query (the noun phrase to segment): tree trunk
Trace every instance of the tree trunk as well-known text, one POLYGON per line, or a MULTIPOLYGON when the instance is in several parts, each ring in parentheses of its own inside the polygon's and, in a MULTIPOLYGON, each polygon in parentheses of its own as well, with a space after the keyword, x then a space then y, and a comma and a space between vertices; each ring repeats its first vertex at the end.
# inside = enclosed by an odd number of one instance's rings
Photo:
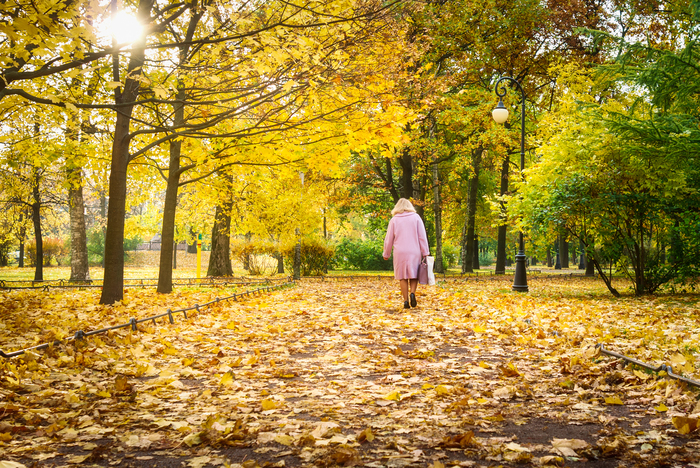
MULTIPOLYGON (((166 191, 163 210, 159 270, 157 292, 166 294, 172 292, 172 282, 174 254, 172 247, 174 243, 176 210, 180 175, 181 140, 170 141, 170 155, 166 191)), ((181 105, 180 109, 176 110, 176 121, 178 113, 182 112, 181 105)))
POLYGON ((440 189, 439 172, 438 163, 433 163, 432 167, 433 187, 433 209, 435 221, 435 234, 436 240, 435 261, 434 268, 435 272, 441 274, 445 272, 443 261, 442 242, 442 213, 440 189))
POLYGON ((32 218, 35 236, 36 250, 36 260, 34 281, 43 281, 43 241, 40 211, 41 204, 40 187, 40 169, 34 166, 32 177, 32 190, 33 202, 31 206, 32 210, 32 218))
POLYGON ((300 231, 298 227, 296 230, 296 235, 298 239, 297 244, 296 242, 294 250, 293 269, 293 280, 299 280, 301 275, 301 246, 300 231))
POLYGON ((473 272, 474 245, 475 231, 475 224, 478 190, 478 181, 482 156, 484 150, 481 145, 473 151, 472 166, 473 171, 469 186, 469 193, 467 211, 467 226, 465 238, 466 243, 464 253, 462 273, 473 272))
POLYGON ((581 239, 579 244, 580 256, 580 262, 578 266, 579 271, 580 270, 586 270, 587 268, 587 260, 586 256, 585 247, 582 240, 581 239))
POLYGON ((230 255, 231 209, 232 207, 232 202, 228 201, 224 203, 217 205, 216 209, 214 225, 212 231, 212 246, 209 263, 207 271, 207 276, 233 276, 230 255))
POLYGON ((275 257, 277 260, 277 273, 279 274, 283 274, 285 273, 284 266, 284 258, 282 254, 283 253, 277 253, 275 257))
POLYGON ((109 203, 107 209, 107 223, 104 244, 104 280, 102 293, 100 301, 101 304, 112 304, 123 299, 124 270, 124 254, 123 247, 126 207, 128 153, 128 139, 130 117, 120 112, 117 116, 113 146, 109 188, 109 203))
POLYGON ((553 265, 551 251, 551 246, 547 246, 546 257, 547 267, 551 268, 553 265))
POLYGON ((23 269, 24 265, 25 248, 26 230, 26 226, 24 220, 25 219, 24 210, 20 214, 19 242, 19 252, 18 267, 23 269))
POLYGON ((70 281, 85 281, 90 280, 90 276, 88 258, 85 213, 85 207, 83 195, 83 187, 82 170, 78 167, 67 167, 67 179, 69 183, 68 193, 70 213, 71 239, 71 270, 70 281))
POLYGON ((100 194, 100 220, 102 236, 102 246, 100 266, 104 269, 105 265, 105 246, 106 232, 107 210, 107 205, 108 205, 106 196, 103 191, 100 194))
MULTIPOLYGON (((177 245, 175 243, 175 221, 178 198, 178 193, 181 171, 180 164, 182 141, 181 139, 170 141, 169 146, 170 151, 169 158, 168 174, 161 235, 161 250, 157 291, 161 293, 170 293, 172 289, 172 271, 176 266, 177 245), (169 245, 174 245, 172 251, 169 245)), ((173 107, 173 127, 178 128, 185 123, 184 108, 184 103, 187 98, 184 81, 178 77, 178 86, 177 99, 173 107)), ((198 22, 201 17, 203 9, 191 16, 183 45, 179 49, 179 65, 184 65, 187 61, 187 54, 190 48, 189 44, 191 40, 198 22)))
MULTIPOLYGON (((141 85, 140 77, 143 71, 145 52, 146 35, 144 35, 133 44, 123 87, 115 88, 115 104, 119 104, 113 138, 110 173, 109 200, 104 259, 105 266, 103 287, 100 304, 112 304, 123 299, 124 273, 124 223, 126 212, 127 173, 129 161, 130 123, 136 100, 139 94, 141 85)), ((139 0, 137 18, 144 24, 148 24, 154 0, 139 0)), ((116 54, 113 58, 113 81, 119 81, 119 59, 116 54)), ((112 0, 112 11, 116 13, 116 0, 112 0)))
POLYGON ((586 263, 585 277, 586 276, 594 276, 595 274, 595 266, 591 260, 592 257, 588 254, 587 249, 584 251, 587 258, 586 263))
POLYGON ((402 170, 402 186, 401 197, 410 200, 413 196, 413 190, 412 175, 413 171, 412 164, 412 159, 408 147, 403 148, 401 157, 399 160, 402 170))
MULTIPOLYGON (((505 274, 506 256, 506 248, 507 226, 501 222, 498 227, 497 252, 495 274, 505 274)), ((508 190, 509 157, 508 155, 507 155, 503 162, 501 173, 501 180, 500 195, 502 196, 506 194, 508 190)), ((505 212, 505 206, 501 204, 502 211, 505 212)))
POLYGON ((474 234, 473 245, 473 251, 472 268, 475 269, 480 269, 479 254, 479 240, 478 235, 474 234))
POLYGON ((566 239, 566 234, 562 228, 559 236, 559 256, 561 264, 561 269, 569 269, 569 259, 568 242, 566 239))
POLYGON ((194 240, 191 244, 187 244, 187 253, 194 254, 198 253, 197 252, 197 234, 192 226, 190 226, 190 238, 194 240))

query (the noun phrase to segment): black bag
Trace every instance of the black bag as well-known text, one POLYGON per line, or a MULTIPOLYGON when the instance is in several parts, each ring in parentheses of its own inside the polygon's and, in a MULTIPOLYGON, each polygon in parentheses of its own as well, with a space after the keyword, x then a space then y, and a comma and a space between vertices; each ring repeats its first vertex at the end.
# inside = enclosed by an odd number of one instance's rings
POLYGON ((428 271, 428 267, 427 262, 425 257, 424 257, 421 262, 419 266, 418 275, 418 280, 419 284, 424 285, 425 285, 429 284, 428 271))

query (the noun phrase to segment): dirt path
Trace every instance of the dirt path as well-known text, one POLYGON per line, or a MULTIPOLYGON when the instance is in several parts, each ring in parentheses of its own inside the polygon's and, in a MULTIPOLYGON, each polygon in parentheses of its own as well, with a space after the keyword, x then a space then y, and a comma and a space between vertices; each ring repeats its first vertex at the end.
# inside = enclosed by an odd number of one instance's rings
POLYGON ((273 293, 239 303, 227 303, 175 324, 157 324, 132 333, 126 331, 89 340, 78 348, 67 347, 12 364, 26 367, 22 379, 1 378, 0 459, 28 466, 68 466, 198 467, 240 464, 244 467, 345 466, 395 467, 414 466, 548 466, 605 467, 700 466, 700 442, 692 435, 681 435, 657 409, 652 386, 664 382, 666 397, 679 406, 691 404, 692 395, 669 383, 632 375, 611 359, 595 359, 585 340, 563 336, 534 319, 529 311, 538 298, 501 291, 499 303, 492 294, 500 285, 491 281, 487 294, 465 291, 456 286, 420 289, 417 309, 403 310, 395 283, 385 281, 303 282, 292 290, 273 293))

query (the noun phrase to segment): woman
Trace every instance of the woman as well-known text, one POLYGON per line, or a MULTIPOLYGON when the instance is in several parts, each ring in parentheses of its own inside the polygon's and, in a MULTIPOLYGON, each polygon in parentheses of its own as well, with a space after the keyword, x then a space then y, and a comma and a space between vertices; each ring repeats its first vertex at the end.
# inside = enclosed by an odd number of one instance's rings
POLYGON ((409 309, 409 285, 410 287, 410 307, 416 307, 417 303, 415 295, 418 283, 418 271, 422 258, 429 255, 429 248, 425 228, 421 218, 416 212, 411 202, 407 199, 400 198, 392 211, 392 218, 389 223, 384 243, 383 259, 388 260, 393 249, 393 262, 395 278, 399 280, 402 295, 404 299, 404 308, 409 309))

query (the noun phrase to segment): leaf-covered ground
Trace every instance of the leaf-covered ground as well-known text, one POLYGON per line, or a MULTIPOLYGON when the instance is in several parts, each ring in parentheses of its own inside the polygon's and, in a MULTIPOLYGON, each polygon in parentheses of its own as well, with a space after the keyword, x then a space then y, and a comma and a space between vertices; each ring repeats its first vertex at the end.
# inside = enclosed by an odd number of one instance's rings
MULTIPOLYGON (((430 467, 459 466, 700 467, 700 439, 697 435, 697 394, 693 389, 596 354, 595 343, 653 364, 672 363, 677 371, 697 379, 698 310, 696 295, 613 299, 593 279, 530 278, 530 294, 510 292, 510 280, 452 281, 418 290, 418 309, 404 310, 394 280, 303 281, 293 288, 234 302, 221 303, 171 323, 141 324, 138 333, 125 329, 19 358, 0 361, 0 466, 132 466, 193 467, 234 465, 239 468, 313 466, 430 467)), ((99 291, 14 291, 0 293, 0 346, 5 352, 86 331, 225 296, 228 290, 206 291, 179 291, 166 297, 146 290, 128 290, 124 302, 112 307, 97 305, 99 291)))

